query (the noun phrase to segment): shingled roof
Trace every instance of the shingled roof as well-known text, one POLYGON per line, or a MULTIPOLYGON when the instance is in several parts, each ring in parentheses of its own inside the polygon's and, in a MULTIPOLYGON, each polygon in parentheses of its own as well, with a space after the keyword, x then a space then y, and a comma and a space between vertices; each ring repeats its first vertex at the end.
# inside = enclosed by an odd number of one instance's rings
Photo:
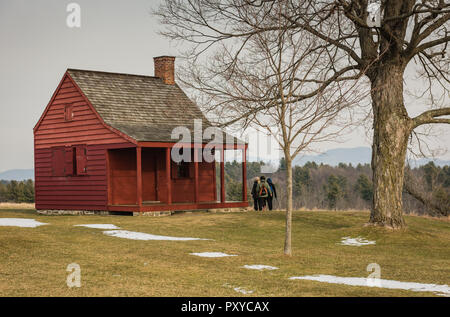
MULTIPOLYGON (((178 141, 171 138, 171 131, 178 126, 185 126, 194 132, 194 119, 201 119, 203 130, 212 126, 195 103, 191 101, 177 84, 171 85, 165 84, 161 78, 149 76, 72 69, 68 69, 67 72, 83 92, 105 123, 138 141, 150 141, 171 142, 178 141)), ((234 142, 238 141, 234 137, 234 142)))

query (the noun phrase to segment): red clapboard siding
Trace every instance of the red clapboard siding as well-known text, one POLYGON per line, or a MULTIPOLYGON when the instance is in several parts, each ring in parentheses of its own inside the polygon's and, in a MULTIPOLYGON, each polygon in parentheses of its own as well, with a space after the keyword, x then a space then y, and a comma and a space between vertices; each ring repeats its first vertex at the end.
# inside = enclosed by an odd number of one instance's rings
POLYGON ((77 204, 74 202, 69 204, 69 201, 65 206, 64 204, 64 208, 61 208, 61 204, 60 202, 48 203, 46 201, 45 205, 44 203, 37 203, 36 205, 36 209, 39 210, 91 210, 95 211, 102 210, 106 210, 103 205, 104 204, 98 204, 98 205, 91 202, 89 205, 77 204))
POLYGON ((133 145, 129 143, 119 143, 121 144, 101 145, 90 145, 86 147, 86 170, 87 174, 82 176, 53 176, 52 169, 48 167, 52 165, 52 149, 35 149, 35 162, 40 162, 35 164, 36 186, 36 209, 87 210, 107 210, 107 172, 106 157, 107 149, 115 148, 129 147, 133 145))
POLYGON ((107 128, 68 76, 65 76, 51 101, 34 131, 35 141, 35 196, 37 209, 86 210, 107 210, 107 167, 106 154, 108 148, 127 147, 134 145, 126 139, 107 128), (66 116, 66 106, 72 112, 73 116, 66 116), (86 149, 86 156, 80 155, 84 145, 86 149), (57 157, 54 157, 54 148, 58 148, 57 157), (86 166, 86 173, 82 175, 84 170, 86 166))
MULTIPOLYGON (((85 210, 106 210, 107 202, 106 150, 105 146, 90 145, 86 149, 87 158, 86 163, 86 168, 87 174, 82 176, 53 176, 52 170, 48 168, 52 161, 52 149, 40 149, 35 152, 36 161, 40 163, 35 165, 36 199, 36 209, 55 209, 68 210, 72 209, 85 210), (91 152, 96 154, 91 156, 96 160, 90 160, 91 152)), ((73 149, 66 152, 71 153, 73 149)))
POLYGON ((36 161, 40 163, 35 165, 36 185, 36 209, 87 210, 107 210, 107 177, 106 154, 108 148, 125 147, 131 145, 126 143, 106 145, 91 145, 86 147, 86 175, 80 176, 53 176, 52 170, 47 167, 52 165, 52 149, 37 149, 35 152, 36 161))
POLYGON ((103 195, 103 191, 95 190, 85 190, 82 188, 78 190, 57 190, 59 191, 51 190, 44 190, 41 188, 37 191, 40 195, 45 196, 58 196, 58 195, 71 197, 76 196, 99 196, 103 195))
POLYGON ((77 89, 70 79, 66 76, 63 81, 62 85, 56 93, 45 114, 35 132, 35 149, 42 149, 57 146, 70 146, 76 144, 96 145, 103 144, 111 144, 127 142, 123 137, 107 128, 101 121, 96 114, 87 103, 85 98, 77 89), (66 122, 65 113, 65 105, 72 105, 73 119, 66 122))

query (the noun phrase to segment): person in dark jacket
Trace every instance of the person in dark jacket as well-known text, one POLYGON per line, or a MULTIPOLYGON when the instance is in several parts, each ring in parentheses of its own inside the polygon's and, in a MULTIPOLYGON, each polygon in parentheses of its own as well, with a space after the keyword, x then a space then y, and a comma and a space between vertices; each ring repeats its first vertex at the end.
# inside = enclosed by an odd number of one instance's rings
POLYGON ((267 201, 269 210, 272 210, 273 208, 273 199, 275 198, 277 199, 276 189, 275 186, 272 181, 270 177, 269 179, 268 177, 267 182, 270 187, 271 191, 271 195, 268 196, 267 201))
POLYGON ((259 207, 261 211, 263 210, 266 204, 267 199, 273 194, 269 185, 266 181, 265 176, 261 176, 260 179, 260 183, 258 184, 256 189, 257 191, 259 203, 259 207))
POLYGON ((259 206, 259 202, 257 190, 258 185, 260 181, 259 177, 255 177, 251 193, 253 199, 254 205, 254 209, 255 211, 262 210, 262 207, 260 210, 259 206))

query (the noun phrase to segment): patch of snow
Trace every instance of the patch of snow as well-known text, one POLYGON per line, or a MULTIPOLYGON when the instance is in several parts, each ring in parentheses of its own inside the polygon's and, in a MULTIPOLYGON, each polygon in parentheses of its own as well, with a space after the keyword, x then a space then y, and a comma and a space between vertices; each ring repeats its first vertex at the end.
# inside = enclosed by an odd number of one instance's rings
POLYGON ((0 226, 11 226, 20 227, 33 228, 44 225, 48 224, 46 223, 42 223, 33 219, 17 218, 0 218, 0 226))
POLYGON ((201 253, 189 253, 192 255, 203 257, 223 257, 234 256, 238 256, 236 255, 230 255, 225 253, 219 252, 203 252, 201 253))
POLYGON ((329 275, 314 275, 312 276, 305 276, 291 277, 288 279, 295 280, 309 280, 322 282, 336 284, 342 284, 354 286, 381 287, 379 288, 397 289, 408 290, 418 292, 432 292, 437 295, 444 296, 450 296, 450 287, 447 285, 443 285, 429 284, 410 282, 402 282, 393 280, 377 279, 370 278, 350 277, 341 277, 329 275), (372 283, 375 279, 377 283, 372 283))
POLYGON ((237 292, 239 292, 246 295, 249 294, 251 294, 255 291, 247 290, 246 290, 240 287, 237 287, 233 289, 237 292))
POLYGON ((201 240, 210 240, 208 239, 195 238, 183 237, 175 237, 156 235, 146 233, 136 232, 124 230, 110 230, 108 231, 104 231, 103 233, 109 236, 135 240, 157 240, 178 241, 201 240))
POLYGON ((277 267, 276 267, 265 265, 245 265, 242 267, 247 269, 262 270, 275 270, 279 268, 277 267))
POLYGON ((340 244, 343 245, 356 246, 371 245, 375 245, 376 243, 375 241, 371 241, 363 238, 361 237, 352 238, 348 237, 343 237, 340 244))
POLYGON ((120 229, 120 228, 112 224, 82 224, 78 225, 73 225, 79 227, 84 227, 96 229, 102 229, 107 230, 120 229))
POLYGON ((223 284, 224 287, 233 288, 234 291, 239 292, 243 294, 251 294, 255 292, 251 290, 245 290, 244 288, 238 287, 234 287, 227 283, 223 284))

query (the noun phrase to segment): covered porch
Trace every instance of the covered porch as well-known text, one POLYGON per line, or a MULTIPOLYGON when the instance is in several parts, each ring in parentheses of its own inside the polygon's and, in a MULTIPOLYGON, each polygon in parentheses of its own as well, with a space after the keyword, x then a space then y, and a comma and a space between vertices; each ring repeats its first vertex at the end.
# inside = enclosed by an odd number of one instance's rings
POLYGON ((246 164, 247 144, 222 144, 214 145, 214 161, 206 162, 203 158, 203 151, 210 151, 206 144, 183 144, 184 149, 189 148, 192 152, 193 161, 176 163, 170 155, 175 143, 152 142, 138 142, 138 144, 127 148, 111 149, 107 152, 108 198, 107 211, 124 212, 148 212, 186 210, 200 210, 209 209, 247 207, 246 164), (242 201, 226 201, 225 176, 225 153, 227 151, 237 151, 242 160, 242 201))

